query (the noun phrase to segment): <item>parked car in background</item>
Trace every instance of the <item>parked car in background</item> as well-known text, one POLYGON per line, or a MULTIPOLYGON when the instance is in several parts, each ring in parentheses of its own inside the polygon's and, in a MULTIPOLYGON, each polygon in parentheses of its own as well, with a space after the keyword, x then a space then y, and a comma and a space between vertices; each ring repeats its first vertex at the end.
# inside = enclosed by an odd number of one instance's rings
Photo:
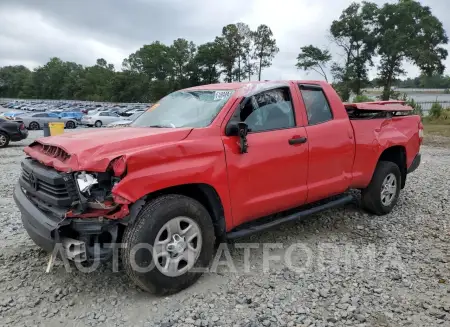
POLYGON ((33 130, 38 130, 43 128, 44 123, 57 122, 65 122, 65 128, 71 129, 76 128, 77 124, 76 120, 72 118, 63 118, 58 115, 60 114, 44 112, 42 113, 27 114, 20 116, 20 118, 28 129, 33 130))
POLYGON ((6 118, 4 119, 12 120, 16 120, 16 118, 24 114, 26 114, 26 112, 22 111, 13 111, 11 112, 5 112, 0 115, 0 116, 6 118))
POLYGON ((116 121, 123 120, 123 117, 119 116, 118 114, 106 111, 102 111, 96 113, 92 115, 88 115, 84 116, 81 120, 81 124, 86 125, 90 127, 94 126, 97 127, 101 127, 110 123, 112 123, 116 121))
POLYGON ((4 119, 5 118, 0 118, 0 148, 4 148, 4 147, 8 146, 9 142, 19 141, 25 139, 28 135, 28 131, 23 123, 4 119))
POLYGON ((123 116, 120 121, 116 121, 105 126, 108 127, 124 127, 129 125, 143 113, 144 112, 137 112, 131 116, 124 118, 123 116))
POLYGON ((151 106, 152 104, 148 105, 150 106, 140 107, 135 107, 129 108, 121 112, 120 115, 123 116, 127 117, 132 115, 136 113, 137 112, 144 112, 146 109, 147 108, 151 106))
POLYGON ((81 121, 82 117, 84 116, 82 112, 62 112, 58 115, 62 118, 64 118, 73 119, 77 121, 81 121))

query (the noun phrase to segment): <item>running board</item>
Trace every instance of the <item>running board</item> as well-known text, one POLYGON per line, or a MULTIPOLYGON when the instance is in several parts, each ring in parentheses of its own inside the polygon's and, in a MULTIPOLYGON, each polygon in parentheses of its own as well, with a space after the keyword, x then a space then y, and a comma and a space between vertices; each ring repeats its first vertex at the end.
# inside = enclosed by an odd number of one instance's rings
POLYGON ((337 207, 342 206, 349 203, 354 202, 355 198, 351 195, 347 195, 337 199, 306 209, 266 223, 262 223, 254 222, 251 226, 233 231, 226 234, 227 239, 233 239, 242 237, 274 227, 284 223, 296 220, 325 210, 337 207))

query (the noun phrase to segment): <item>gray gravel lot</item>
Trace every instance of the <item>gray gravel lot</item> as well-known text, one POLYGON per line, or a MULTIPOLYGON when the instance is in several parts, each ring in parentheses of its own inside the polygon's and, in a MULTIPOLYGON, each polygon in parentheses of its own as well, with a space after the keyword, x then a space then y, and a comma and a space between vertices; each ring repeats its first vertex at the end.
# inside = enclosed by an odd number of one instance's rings
POLYGON ((0 151, 0 325, 27 326, 318 326, 450 326, 450 253, 449 249, 450 199, 450 149, 427 147, 422 148, 423 163, 417 171, 408 177, 407 185, 394 211, 387 216, 377 217, 365 214, 353 205, 312 216, 305 220, 285 225, 279 228, 238 240, 241 243, 256 243, 260 248, 251 250, 249 273, 244 270, 244 250, 229 246, 237 272, 229 272, 228 267, 221 265, 218 273, 208 273, 194 286, 178 294, 168 297, 155 297, 142 292, 130 283, 123 272, 114 272, 107 263, 92 273, 83 273, 74 269, 67 273, 60 261, 49 274, 45 273, 48 256, 30 241, 20 223, 20 214, 12 199, 13 188, 19 176, 23 147, 43 131, 31 132, 29 138, 0 151), (281 254, 282 261, 271 261, 269 270, 263 271, 263 243, 279 243, 283 248, 269 250, 271 255, 281 254))

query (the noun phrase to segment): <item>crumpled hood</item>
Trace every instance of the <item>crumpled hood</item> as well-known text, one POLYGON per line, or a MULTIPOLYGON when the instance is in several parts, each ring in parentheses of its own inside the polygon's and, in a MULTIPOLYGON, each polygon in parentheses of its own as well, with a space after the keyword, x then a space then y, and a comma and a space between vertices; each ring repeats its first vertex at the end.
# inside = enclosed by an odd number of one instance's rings
POLYGON ((47 165, 62 171, 90 170, 95 171, 104 171, 107 167, 111 160, 119 156, 131 154, 143 148, 147 148, 165 143, 176 142, 182 140, 188 136, 192 128, 143 128, 126 127, 122 128, 107 128, 69 132, 56 136, 52 136, 38 139, 23 150, 29 155, 47 165), (55 155, 48 155, 45 150, 48 146, 57 147, 66 152, 70 157, 66 160, 62 160, 55 155))

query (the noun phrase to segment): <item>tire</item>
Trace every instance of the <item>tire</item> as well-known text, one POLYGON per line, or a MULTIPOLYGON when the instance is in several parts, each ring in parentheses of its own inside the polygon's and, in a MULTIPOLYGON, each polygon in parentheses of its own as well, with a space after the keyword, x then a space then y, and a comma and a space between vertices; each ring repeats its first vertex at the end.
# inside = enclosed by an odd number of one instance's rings
POLYGON ((397 164, 387 161, 380 161, 377 165, 371 181, 367 188, 362 190, 361 198, 362 206, 368 211, 377 215, 384 215, 390 213, 396 204, 398 200, 401 187, 401 174, 400 169, 397 164), (385 183, 390 186, 389 190, 385 189, 385 183), (382 194, 384 189, 385 190, 384 197, 382 194), (395 184, 395 191, 393 188, 393 184, 395 184))
POLYGON ((0 133, 0 148, 4 148, 7 147, 10 141, 10 138, 8 134, 1 132, 0 133))
POLYGON ((32 121, 31 123, 30 121, 29 128, 31 130, 39 130, 40 128, 40 126, 38 122, 32 121))
POLYGON ((94 126, 97 127, 101 127, 102 126, 102 122, 98 120, 98 121, 95 122, 94 126))
POLYGON ((66 128, 69 129, 74 129, 76 128, 76 124, 72 121, 67 121, 66 124, 66 128))
MULTIPOLYGON (((162 196, 152 200, 144 206, 134 222, 126 227, 123 237, 124 247, 121 252, 121 260, 128 276, 136 285, 144 290, 154 294, 163 295, 172 294, 180 291, 195 283, 203 272, 192 272, 192 268, 207 268, 213 255, 215 238, 214 229, 211 218, 207 210, 198 201, 185 196, 172 194, 162 196), (191 269, 187 261, 184 268, 189 269, 178 276, 170 276, 162 272, 157 265, 166 265, 154 260, 151 252, 147 250, 140 250, 133 255, 132 250, 135 245, 141 243, 155 245, 155 241, 163 239, 164 227, 177 219, 182 219, 188 218, 198 226, 197 251, 196 260, 191 261, 191 269), (152 269, 147 272, 139 272, 132 267, 135 262, 140 268, 151 265, 152 269)), ((170 242, 175 234, 167 231, 166 239, 170 242)), ((165 243, 163 252, 167 254, 169 244, 165 243)), ((177 265, 177 270, 180 266, 182 259, 177 265)), ((161 260, 169 260, 162 257, 161 260)), ((191 226, 188 230, 192 231, 191 226)))

